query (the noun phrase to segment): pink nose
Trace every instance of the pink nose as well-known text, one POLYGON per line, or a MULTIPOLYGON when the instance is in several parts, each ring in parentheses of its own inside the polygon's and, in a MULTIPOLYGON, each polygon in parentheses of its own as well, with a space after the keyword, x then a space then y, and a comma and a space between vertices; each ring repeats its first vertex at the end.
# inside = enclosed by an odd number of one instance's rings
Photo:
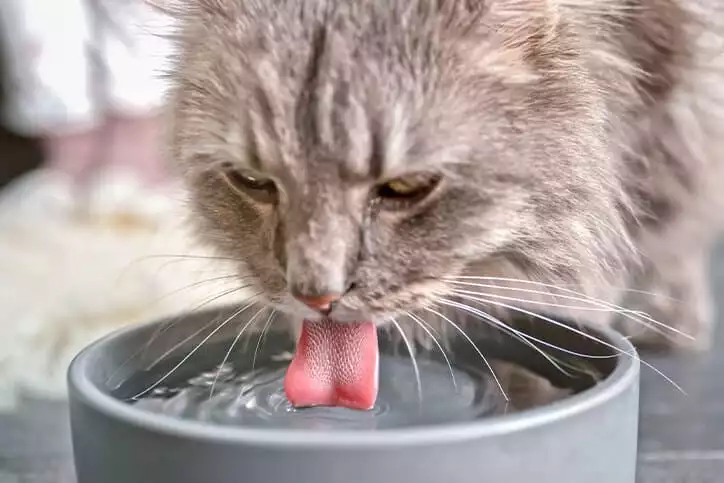
POLYGON ((326 314, 330 312, 333 303, 339 299, 338 295, 309 296, 296 295, 295 294, 295 298, 306 305, 313 310, 326 314))

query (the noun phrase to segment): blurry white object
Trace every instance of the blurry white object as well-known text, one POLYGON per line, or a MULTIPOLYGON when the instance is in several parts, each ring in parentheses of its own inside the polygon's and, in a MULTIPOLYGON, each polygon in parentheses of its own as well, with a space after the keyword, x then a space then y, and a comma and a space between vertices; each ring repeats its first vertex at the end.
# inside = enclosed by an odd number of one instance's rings
POLYGON ((148 187, 139 177, 130 172, 121 170, 102 171, 92 182, 86 199, 90 216, 96 218, 106 218, 116 216, 123 216, 138 217, 153 223, 161 222, 174 213, 181 201, 180 196, 181 191, 175 184, 161 185, 148 187))
POLYGON ((46 196, 53 184, 41 171, 21 179, 8 191, 0 193, 0 331, 0 409, 11 404, 16 391, 32 391, 60 397, 65 395, 65 369, 77 351, 95 339, 118 328, 196 309, 204 304, 228 303, 248 297, 247 291, 237 291, 216 300, 211 299, 241 284, 235 276, 236 266, 215 258, 191 242, 193 238, 186 227, 183 203, 177 199, 167 205, 165 214, 155 225, 109 216, 80 217, 59 208, 51 215, 38 207, 47 206, 46 196))
POLYGON ((0 5, 0 33, 4 34, 3 42, 9 92, 3 120, 17 132, 32 136, 41 133, 66 129, 71 126, 75 129, 87 129, 96 124, 106 111, 129 115, 151 111, 162 105, 167 85, 162 76, 167 69, 172 44, 163 36, 171 30, 172 21, 150 6, 146 0, 1 0, 0 5), (96 82, 98 71, 102 73, 103 82, 96 82))
POLYGON ((13 207, 4 210, 0 209, 0 232, 4 226, 11 227, 15 220, 28 218, 37 220, 39 216, 44 216, 51 223, 75 211, 77 202, 77 197, 70 179, 58 170, 40 169, 26 174, 0 193, 0 206, 13 207))

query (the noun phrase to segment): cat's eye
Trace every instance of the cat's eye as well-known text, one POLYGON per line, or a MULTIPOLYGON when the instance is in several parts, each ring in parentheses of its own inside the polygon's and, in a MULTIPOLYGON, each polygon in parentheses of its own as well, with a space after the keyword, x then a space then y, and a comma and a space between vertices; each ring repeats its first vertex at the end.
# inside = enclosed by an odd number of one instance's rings
POLYGON ((260 202, 267 203, 273 203, 277 198, 277 187, 274 181, 268 178, 255 174, 246 172, 236 169, 231 169, 227 168, 222 170, 222 175, 224 179, 231 188, 248 196, 260 202))
POLYGON ((380 185, 376 189, 376 195, 381 201, 385 202, 394 207, 400 207, 421 201, 433 192, 440 182, 440 176, 431 174, 416 174, 392 179, 380 185))

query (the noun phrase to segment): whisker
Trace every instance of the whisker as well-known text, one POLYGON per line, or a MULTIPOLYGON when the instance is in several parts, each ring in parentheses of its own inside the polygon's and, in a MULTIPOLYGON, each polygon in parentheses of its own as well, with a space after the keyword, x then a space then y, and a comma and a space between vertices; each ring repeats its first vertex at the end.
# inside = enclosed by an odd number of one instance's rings
POLYGON ((511 402, 503 387, 499 379, 495 373, 491 365, 478 347, 470 337, 466 334, 464 330, 443 314, 431 308, 427 307, 426 310, 438 316, 447 322, 459 332, 471 345, 481 358, 488 369, 499 388, 506 402, 511 402))
MULTIPOLYGON (((576 285, 572 284, 562 284, 558 285, 535 281, 531 280, 501 277, 483 276, 475 276, 468 275, 464 276, 455 276, 443 277, 444 280, 451 281, 476 280, 485 280, 511 282, 536 285, 559 290, 570 293, 588 297, 587 295, 568 288, 576 285)), ((653 298, 661 298, 676 302, 681 303, 681 300, 674 297, 653 292, 617 286, 611 286, 611 288, 621 292, 649 295, 653 298)))
MULTIPOLYGON (((599 311, 605 311, 604 308, 611 312, 619 314, 633 321, 655 330, 650 324, 652 324, 694 341, 695 337, 667 325, 640 311, 631 310, 624 307, 589 296, 585 294, 551 284, 531 281, 496 277, 476 277, 474 278, 496 281, 533 284, 562 291, 575 296, 555 294, 548 291, 544 291, 502 286, 493 284, 484 284, 454 280, 447 280, 452 284, 502 290, 507 290, 533 294, 550 296, 563 299, 589 303, 600 308, 599 310, 589 307, 580 307, 550 304, 548 306, 580 310, 599 311), (638 319, 645 319, 650 325, 638 319)), ((530 300, 524 302, 544 305, 547 303, 530 300)), ((503 299, 502 295, 485 294, 485 295, 503 299)))
POLYGON ((537 338, 533 336, 517 330, 512 327, 505 324, 498 319, 486 313, 465 304, 460 304, 451 300, 440 298, 438 302, 451 307, 462 309, 469 313, 482 316, 486 315, 491 318, 484 321, 490 324, 494 327, 505 332, 510 332, 512 336, 519 340, 537 352, 549 362, 555 368, 567 377, 573 378, 576 377, 564 368, 570 369, 576 372, 582 372, 581 367, 575 365, 559 359, 547 353, 535 345, 531 341, 569 355, 586 359, 611 359, 616 357, 616 355, 599 355, 585 354, 567 349, 537 338), (495 324, 490 323, 494 320, 495 324))
POLYGON ((129 263, 121 272, 118 277, 119 280, 126 276, 129 271, 142 262, 149 261, 156 259, 173 259, 160 267, 158 271, 164 268, 171 263, 177 263, 183 261, 196 261, 200 260, 219 261, 232 261, 238 263, 242 263, 242 260, 228 257, 204 256, 200 256, 185 254, 176 254, 178 255, 171 254, 167 255, 156 254, 139 257, 129 263))
POLYGON ((198 344, 177 364, 156 382, 141 392, 135 395, 132 399, 137 399, 143 396, 157 387, 162 383, 184 364, 191 357, 210 339, 232 320, 238 316, 255 303, 251 302, 235 312, 211 332, 198 344))
MULTIPOLYGON (((459 299, 477 302, 487 303, 490 301, 481 297, 479 293, 477 296, 468 295, 457 293, 460 291, 454 290, 452 291, 459 299)), ((529 303, 540 305, 549 306, 560 307, 560 305, 553 304, 549 304, 542 302, 539 304, 535 300, 519 299, 511 297, 496 297, 492 294, 482 294, 486 297, 509 299, 525 303, 529 303)), ((560 347, 553 346, 537 339, 535 339, 537 342, 557 349, 563 351, 564 349, 560 347)), ((578 355, 582 357, 586 357, 586 354, 579 354, 575 352, 567 352, 572 355, 578 355)), ((532 338, 532 336, 528 334, 523 334, 524 337, 532 338)), ((616 357, 614 356, 606 356, 600 357, 597 358, 601 358, 616 357)), ((660 334, 665 337, 668 337, 668 334, 664 334, 660 334)), ((591 358, 596 358, 593 356, 587 356, 591 358)), ((630 337, 623 337, 628 340, 630 337)), ((651 330, 655 330, 652 326, 651 330)))
POLYGON ((137 258, 133 263, 136 263, 148 260, 157 259, 167 259, 169 258, 185 260, 208 260, 227 261, 242 262, 243 260, 236 258, 231 257, 215 256, 200 255, 186 254, 154 254, 137 258))
POLYGON ((671 384, 683 394, 686 395, 686 392, 675 382, 654 366, 632 353, 619 348, 599 338, 589 334, 584 331, 547 317, 527 310, 522 308, 491 300, 486 300, 481 298, 479 301, 511 310, 542 320, 598 343, 615 351, 623 355, 626 355, 651 369, 671 384))
MULTIPOLYGON (((549 307, 586 311, 602 311, 623 314, 619 310, 611 309, 597 308, 573 306, 551 303, 535 300, 510 297, 495 294, 474 292, 470 291, 453 289, 451 293, 462 299, 471 300, 477 300, 476 296, 483 296, 495 299, 549 307)), ((665 332, 661 329, 638 319, 630 318, 632 320, 668 339, 672 339, 672 335, 665 332)), ((627 340, 631 337, 625 336, 627 340)), ((687 335, 682 333, 683 337, 687 335)))
POLYGON ((244 332, 253 324, 256 319, 267 307, 262 307, 245 323, 239 332, 236 336, 225 355, 218 369, 211 386, 209 396, 209 400, 213 397, 215 386, 222 371, 223 367, 226 363, 236 345, 244 332))
MULTIPOLYGON (((167 262, 166 262, 161 265, 156 269, 155 274, 156 276, 160 276, 162 272, 172 265, 179 263, 187 260, 172 260, 167 262)), ((244 276, 238 273, 232 275, 241 280, 247 280, 251 278, 250 276, 244 276)), ((212 267, 207 267, 210 268, 212 267)))
MULTIPOLYGON (((179 288, 173 290, 163 295, 151 303, 156 304, 170 297, 179 293, 205 284, 214 282, 219 281, 232 279, 239 280, 238 276, 234 274, 228 275, 214 277, 207 279, 201 280, 179 288)), ((250 287, 252 285, 248 284, 239 287, 239 289, 246 288, 250 287)))
MULTIPOLYGON (((146 371, 151 369, 164 358, 205 330, 217 323, 220 317, 216 317, 210 322, 203 326, 174 346, 146 367, 146 371)), ((131 361, 139 355, 142 360, 145 356, 145 352, 148 348, 149 343, 139 349, 130 356, 109 375, 106 381, 106 386, 112 387, 116 387, 115 383, 111 382, 122 369, 131 361)))
MULTIPOLYGON (((630 320, 634 321, 666 338, 672 338, 673 336, 665 332, 660 328, 653 325, 643 320, 640 320, 632 315, 642 316, 639 314, 625 309, 621 310, 610 307, 600 307, 601 304, 595 301, 589 301, 587 302, 600 306, 594 307, 576 306, 572 305, 560 304, 531 299, 525 299, 514 297, 505 296, 497 294, 456 289, 452 289, 451 293, 461 296, 484 296, 496 299, 548 307, 561 308, 571 310, 602 312, 621 314, 630 320)), ((676 332, 685 337, 691 337, 675 329, 664 326, 672 331, 676 332)), ((555 294, 549 294, 557 298, 574 298, 555 294)), ((507 287, 494 287, 504 289, 507 287)))
MULTIPOLYGON (((154 341, 164 332, 183 320, 187 313, 183 313, 175 317, 164 324, 161 324, 154 332, 147 343, 133 353, 110 374, 106 381, 106 385, 113 386, 111 382, 121 370, 127 366, 130 362, 136 358, 144 359, 148 350, 154 341)), ((147 366, 147 370, 152 368, 164 358, 191 339, 211 326, 215 324, 219 317, 217 317, 171 348, 149 365, 147 366)), ((201 303, 195 308, 191 312, 195 311, 219 298, 244 288, 243 287, 230 290, 201 303)))
POLYGON ((205 325, 193 332, 193 333, 174 345, 159 356, 152 362, 146 366, 146 370, 150 370, 152 369, 170 355, 189 341, 193 339, 198 335, 203 332, 210 327, 216 325, 218 321, 223 317, 221 316, 217 316, 209 323, 205 325))
POLYGON ((454 305, 458 302, 441 298, 453 306, 461 308, 473 314, 484 316, 487 322, 492 323, 493 326, 510 334, 538 353, 560 372, 573 379, 574 375, 567 371, 564 367, 575 370, 580 370, 575 366, 553 356, 534 344, 533 342, 541 345, 569 355, 590 359, 611 359, 616 357, 615 355, 601 356, 581 353, 555 345, 519 330, 506 324, 499 319, 486 312, 480 310, 465 304, 454 305))
POLYGON ((442 298, 438 298, 439 303, 464 310, 469 313, 482 317, 484 321, 498 329, 511 334, 519 340, 536 351, 562 373, 570 377, 573 375, 568 372, 551 356, 531 342, 532 341, 566 352, 564 349, 561 349, 552 344, 547 343, 505 324, 495 317, 485 312, 463 304, 450 300, 442 298))
POLYGON ((252 363, 252 372, 255 368, 258 352, 264 339, 266 334, 270 327, 274 317, 277 313, 276 309, 272 309, 272 310, 263 327, 258 339, 254 352, 252 363))
MULTIPOLYGON (((210 304, 224 297, 240 291, 248 287, 249 286, 244 285, 242 286, 233 288, 222 292, 214 296, 208 298, 200 303, 188 312, 184 312, 166 322, 158 327, 151 336, 143 348, 141 358, 145 358, 145 353, 156 339, 165 332, 169 330, 184 319, 184 318, 209 304, 210 304)), ((150 366, 153 367, 155 363, 150 366)))
POLYGON ((410 356, 414 371, 416 379, 417 387, 418 401, 421 405, 422 401, 422 389, 421 378, 419 368, 416 360, 414 348, 399 324, 395 319, 391 319, 392 324, 395 326, 403 340, 403 341, 406 346, 410 356))
POLYGON ((403 313, 417 323, 419 327, 423 329, 437 347, 438 348, 448 367, 451 376, 453 387, 457 392, 457 384, 453 368, 451 363, 448 357, 446 352, 436 337, 432 333, 433 329, 423 320, 414 314, 407 312, 403 313))
MULTIPOLYGON (((594 307, 586 306, 577 306, 551 303, 541 302, 530 299, 513 299, 510 297, 483 292, 483 295, 504 299, 523 301, 527 303, 537 303, 548 306, 581 310, 600 311, 608 312, 613 311, 618 312, 613 304, 610 305, 596 300, 587 300, 581 297, 577 297, 555 294, 549 292, 488 284, 483 284, 460 282, 453 281, 452 283, 457 285, 474 286, 480 288, 487 288, 501 290, 518 291, 518 292, 544 295, 567 300, 581 301, 595 305, 594 307)), ((455 291, 466 294, 476 295, 481 293, 470 291, 459 289, 452 289, 455 291)), ((620 309, 624 312, 635 312, 625 309, 620 309)))

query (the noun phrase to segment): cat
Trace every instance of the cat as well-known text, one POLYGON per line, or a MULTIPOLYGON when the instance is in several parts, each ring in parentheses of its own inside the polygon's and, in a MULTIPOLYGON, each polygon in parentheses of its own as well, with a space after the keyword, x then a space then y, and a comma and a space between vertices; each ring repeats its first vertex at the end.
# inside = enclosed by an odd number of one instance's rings
POLYGON ((707 269, 710 253, 722 225, 724 180, 724 26, 715 25, 724 8, 715 0, 181 0, 169 8, 178 18, 178 61, 172 72, 173 90, 170 153, 188 185, 193 222, 201 239, 227 257, 239 260, 239 270, 265 303, 288 315, 296 327, 303 318, 328 317, 339 321, 372 320, 380 324, 412 312, 438 326, 434 314, 469 305, 497 314, 511 310, 571 314, 620 328, 641 344, 670 349, 703 349, 710 343, 713 315, 707 269))

